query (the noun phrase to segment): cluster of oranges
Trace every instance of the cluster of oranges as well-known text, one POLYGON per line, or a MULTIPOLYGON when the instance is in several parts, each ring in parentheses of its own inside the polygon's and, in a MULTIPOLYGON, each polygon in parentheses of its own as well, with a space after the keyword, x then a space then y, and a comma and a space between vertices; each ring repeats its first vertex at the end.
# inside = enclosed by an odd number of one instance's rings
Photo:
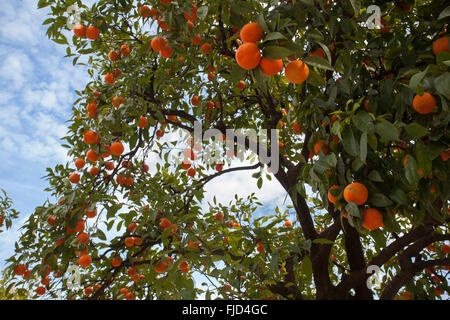
POLYGON ((94 26, 88 26, 87 28, 81 24, 78 24, 73 27, 73 31, 76 37, 81 38, 86 37, 92 40, 96 40, 100 37, 100 32, 98 28, 94 26))
MULTIPOLYGON (((347 203, 352 202, 359 206, 363 205, 367 202, 369 193, 368 194, 368 190, 364 184, 358 182, 354 182, 349 184, 344 188, 343 195, 344 198, 347 203)), ((383 216, 380 211, 374 208, 366 208, 364 211, 364 215, 362 223, 363 227, 369 230, 375 230, 381 227, 384 227, 383 220, 383 216)), ((335 204, 337 197, 333 195, 332 190, 336 190, 340 188, 338 185, 334 185, 329 189, 328 194, 328 199, 331 203, 335 204)), ((348 213, 344 210, 343 215, 344 217, 348 217, 348 213)))

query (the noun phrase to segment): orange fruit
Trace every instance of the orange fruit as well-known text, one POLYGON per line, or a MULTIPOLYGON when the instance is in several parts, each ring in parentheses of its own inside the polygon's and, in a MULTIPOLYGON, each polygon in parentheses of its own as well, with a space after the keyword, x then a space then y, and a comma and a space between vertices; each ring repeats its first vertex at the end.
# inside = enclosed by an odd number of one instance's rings
POLYGON ((183 160, 181 164, 182 168, 186 170, 190 168, 191 164, 191 163, 188 159, 184 159, 186 160, 183 160))
POLYGON ((36 290, 36 294, 39 295, 44 295, 46 291, 46 288, 43 286, 39 286, 36 290))
POLYGON ((15 275, 19 275, 19 276, 23 275, 26 271, 26 266, 24 264, 20 264, 16 266, 14 270, 15 275))
POLYGON ((125 245, 128 247, 132 247, 134 245, 134 241, 133 237, 129 237, 125 238, 125 245))
POLYGON ((96 176, 98 175, 100 171, 99 168, 95 167, 92 167, 90 170, 90 174, 95 177, 96 176))
POLYGON ((78 263, 82 268, 86 268, 87 267, 92 263, 92 259, 91 259, 90 255, 86 254, 82 255, 81 255, 78 261, 78 263))
POLYGON ((124 147, 122 143, 120 142, 115 142, 111 145, 110 150, 111 154, 113 155, 120 156, 124 151, 124 147))
POLYGON ((75 161, 75 165, 77 169, 82 169, 85 165, 85 160, 81 158, 79 158, 75 161))
POLYGON ((86 287, 84 290, 85 295, 86 295, 88 296, 92 294, 94 290, 93 287, 86 287))
POLYGON ((109 161, 105 163, 105 168, 108 170, 113 170, 115 166, 113 162, 109 161))
POLYGON ((139 122, 138 126, 141 128, 145 128, 148 124, 148 119, 146 117, 142 116, 141 116, 139 120, 139 122))
POLYGON ((104 77, 104 81, 109 84, 113 84, 115 81, 116 80, 114 75, 111 73, 107 73, 104 77))
POLYGON ((450 150, 444 150, 446 151, 442 151, 440 154, 441 157, 444 162, 448 161, 448 160, 450 157, 450 150))
POLYGON ((211 52, 212 48, 210 44, 208 43, 204 43, 201 47, 202 52, 205 54, 209 54, 211 52))
POLYGON ((196 173, 196 170, 194 168, 190 168, 187 173, 189 176, 194 177, 196 173))
POLYGON ((321 150, 325 155, 328 153, 328 148, 326 144, 325 145, 325 140, 319 140, 315 143, 314 148, 314 153, 318 156, 321 150))
POLYGON ((197 96, 193 96, 191 100, 192 105, 197 106, 200 104, 199 99, 199 97, 197 96))
POLYGON ((160 225, 164 230, 170 227, 171 225, 171 223, 169 219, 165 218, 163 218, 160 223, 160 225))
POLYGON ((165 272, 168 268, 168 264, 166 262, 162 261, 160 262, 156 265, 155 270, 157 273, 161 273, 165 272))
POLYGON ((214 217, 216 221, 220 221, 223 220, 224 216, 223 213, 220 212, 216 214, 215 215, 214 217))
POLYGON ((160 37, 154 37, 151 41, 151 46, 153 50, 158 51, 162 50, 166 44, 166 40, 164 38, 160 37))
POLYGON ((240 36, 241 40, 245 43, 255 43, 263 39, 263 30, 259 24, 255 22, 251 22, 253 23, 248 23, 241 28, 240 32, 240 36))
POLYGON ((151 16, 151 12, 152 13, 149 7, 145 5, 143 5, 139 10, 140 15, 145 18, 149 18, 147 17, 151 16))
POLYGON ((442 52, 450 52, 449 45, 449 38, 448 36, 444 36, 434 41, 433 46, 433 53, 437 56, 442 52))
POLYGON ((267 76, 271 76, 275 75, 281 71, 283 67, 283 64, 282 59, 274 60, 270 60, 266 58, 262 57, 260 61, 260 62, 259 66, 263 74, 267 76))
POLYGON ((443 244, 441 247, 441 252, 446 254, 450 254, 450 245, 443 244))
POLYGON ((90 211, 86 209, 85 214, 87 218, 94 218, 97 214, 97 212, 95 208, 93 211, 90 211))
POLYGON ((425 93, 421 96, 419 95, 415 95, 412 105, 415 111, 421 114, 427 114, 432 113, 436 106, 436 101, 434 97, 434 96, 427 92, 423 92, 425 93))
POLYGON ((108 56, 110 60, 110 61, 114 62, 118 60, 119 60, 120 56, 121 55, 117 52, 112 50, 110 52, 109 50, 108 56))
POLYGON ((166 44, 160 51, 160 53, 161 57, 166 58, 166 59, 171 57, 173 53, 173 50, 169 44, 166 44))
POLYGON ((115 96, 112 100, 112 105, 116 108, 117 108, 126 101, 120 96, 116 97, 115 96))
POLYGON ((140 237, 135 237, 133 238, 134 242, 135 247, 136 246, 140 246, 142 243, 142 238, 140 237))
POLYGON ((79 24, 78 24, 73 27, 73 31, 76 37, 81 38, 86 36, 86 29, 83 25, 79 24))
POLYGON ((85 244, 89 242, 89 235, 87 233, 83 232, 81 233, 77 236, 77 238, 79 243, 81 244, 85 244))
POLYGON ((187 273, 189 270, 190 269, 186 261, 184 260, 182 260, 179 264, 180 271, 183 273, 187 273))
POLYGON ((125 56, 129 54, 130 52, 130 48, 127 44, 123 44, 120 48, 120 50, 121 54, 125 56))
POLYGON ((195 45, 200 45, 201 43, 201 38, 200 34, 196 34, 198 35, 195 35, 191 41, 192 44, 195 45))
POLYGON ((97 161, 99 157, 93 150, 89 150, 86 155, 86 157, 88 160, 92 162, 96 162, 97 161))
POLYGON ((77 232, 82 232, 85 228, 85 221, 83 220, 79 220, 76 225, 74 231, 77 232))
POLYGON ((354 182, 346 186, 344 190, 344 199, 348 202, 353 202, 358 206, 363 204, 367 201, 368 197, 368 191, 366 187, 362 184, 358 182, 354 182))
POLYGON ((241 91, 243 91, 245 87, 245 82, 241 80, 242 81, 240 81, 236 84, 237 88, 241 91))
POLYGON ((236 52, 235 57, 238 64, 241 68, 248 70, 254 69, 259 65, 261 58, 260 50, 256 44, 251 42, 247 42, 239 46, 236 52))
POLYGON ((128 289, 126 288, 121 288, 120 291, 120 293, 126 295, 124 294, 128 293, 128 289))
POLYGON ((330 188, 328 192, 328 200, 332 203, 334 204, 336 200, 336 196, 335 198, 330 191, 332 190, 339 189, 339 186, 338 185, 334 185, 331 187, 330 188))
POLYGON ((362 225, 365 228, 369 230, 374 230, 384 226, 383 221, 383 217, 381 213, 376 209, 372 208, 368 208, 364 210, 364 215, 362 225))
POLYGON ((121 265, 122 261, 120 257, 116 257, 111 260, 111 265, 114 267, 119 267, 121 265))
POLYGON ((326 57, 324 50, 321 48, 317 48, 317 49, 311 52, 310 55, 311 56, 317 56, 325 59, 326 57))
POLYGON ((134 294, 131 292, 127 292, 125 295, 126 299, 129 300, 134 300, 135 298, 134 294))
POLYGON ((54 215, 50 215, 48 219, 48 221, 49 225, 53 226, 56 225, 57 221, 56 217, 54 215))
POLYGON ((88 39, 94 40, 98 39, 98 38, 100 34, 99 29, 94 26, 89 26, 86 30, 86 35, 88 39))
POLYGON ((77 184, 80 180, 80 175, 76 173, 72 173, 69 177, 69 181, 72 183, 77 184))
POLYGON ((88 130, 88 131, 84 133, 83 138, 84 142, 88 144, 94 144, 99 142, 100 140, 98 135, 94 131, 88 130))
POLYGON ((293 125, 293 129, 294 133, 299 134, 300 134, 301 129, 300 126, 299 122, 296 119, 293 125))
POLYGON ((299 84, 303 82, 308 78, 309 74, 309 69, 307 65, 301 61, 299 60, 296 60, 292 61, 286 66, 285 71, 285 75, 288 80, 292 83, 297 84, 299 84))
POLYGON ((293 226, 292 225, 292 222, 291 222, 288 220, 286 220, 284 224, 284 226, 289 227, 293 226))
POLYGON ((127 230, 131 233, 132 233, 136 230, 137 226, 138 225, 134 222, 133 222, 129 224, 127 228, 127 230))
POLYGON ((223 164, 216 164, 215 166, 215 170, 219 172, 221 172, 223 169, 223 164))
POLYGON ((86 108, 88 113, 90 114, 94 114, 97 113, 97 104, 95 103, 89 103, 86 108))

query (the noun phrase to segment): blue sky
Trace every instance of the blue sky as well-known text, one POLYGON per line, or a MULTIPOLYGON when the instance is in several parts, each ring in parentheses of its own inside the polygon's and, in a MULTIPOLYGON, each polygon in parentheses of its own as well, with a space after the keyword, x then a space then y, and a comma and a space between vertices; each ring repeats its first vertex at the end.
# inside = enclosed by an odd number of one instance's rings
MULTIPOLYGON (((75 90, 82 90, 90 78, 83 67, 73 67, 71 58, 64 58, 65 46, 57 45, 45 36, 46 27, 41 24, 46 18, 47 10, 36 10, 36 0, 1 0, 0 5, 0 50, 0 144, 2 166, 0 166, 0 188, 5 189, 14 202, 14 208, 22 213, 15 222, 12 229, 0 234, 0 268, 4 266, 4 260, 13 254, 14 243, 20 235, 20 227, 37 206, 42 205, 50 195, 43 190, 49 185, 42 177, 46 175, 45 169, 70 160, 61 144, 60 138, 66 134, 66 120, 70 118, 72 103, 76 100, 75 90)), ((214 195, 223 203, 228 203, 237 192, 242 198, 253 192, 265 203, 264 212, 272 215, 277 205, 283 206, 285 193, 276 181, 265 181, 261 190, 257 189, 255 179, 251 178, 252 172, 238 173, 219 177, 208 184, 206 200, 211 200, 214 195)))

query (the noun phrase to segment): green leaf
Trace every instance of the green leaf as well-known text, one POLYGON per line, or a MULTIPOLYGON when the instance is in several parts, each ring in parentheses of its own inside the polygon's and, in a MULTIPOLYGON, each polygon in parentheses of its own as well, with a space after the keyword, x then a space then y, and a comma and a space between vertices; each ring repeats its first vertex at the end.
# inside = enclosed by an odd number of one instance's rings
POLYGON ((406 207, 407 205, 408 207, 408 199, 406 194, 402 189, 396 188, 394 191, 389 194, 389 196, 392 200, 398 204, 406 207))
POLYGON ((383 121, 375 125, 375 130, 377 134, 381 137, 381 142, 386 143, 390 141, 394 141, 398 140, 398 131, 396 127, 391 123, 387 121, 383 121))
POLYGON ((409 87, 414 91, 416 90, 416 88, 420 83, 426 74, 428 70, 429 67, 427 67, 424 71, 414 74, 411 78, 409 83, 409 87))
POLYGON ((301 269, 305 275, 308 280, 308 282, 312 280, 312 264, 310 259, 308 255, 305 255, 302 261, 301 268, 301 269))
POLYGON ((314 70, 312 69, 310 69, 309 75, 307 79, 306 78, 306 82, 312 85, 317 87, 321 86, 325 86, 325 81, 321 75, 314 70))
POLYGON ((260 25, 264 32, 268 33, 269 32, 271 31, 269 29, 264 18, 264 16, 261 12, 260 15, 259 13, 256 19, 256 22, 260 25))
POLYGON ((378 171, 374 170, 373 170, 368 174, 368 178, 372 181, 377 182, 384 182, 384 181, 378 171))
POLYGON ((439 20, 446 18, 450 16, 450 6, 447 7, 439 14, 438 19, 439 20))
POLYGON ((418 166, 422 170, 424 175, 428 177, 428 175, 432 169, 432 162, 429 157, 429 155, 427 151, 427 146, 419 140, 416 145, 415 148, 415 155, 417 160, 418 166))
POLYGON ((261 189, 263 181, 261 177, 257 180, 257 185, 258 189, 261 189))
POLYGON ((264 41, 278 40, 282 39, 286 39, 286 37, 282 34, 279 32, 270 32, 272 33, 268 33, 264 38, 264 41))
POLYGON ((303 61, 309 66, 314 66, 320 69, 335 71, 333 67, 331 66, 327 60, 317 56, 308 56, 303 59, 303 61))
POLYGON ((277 253, 273 253, 272 256, 270 263, 270 267, 272 272, 277 273, 278 273, 279 270, 278 265, 278 255, 277 253))
POLYGON ((373 134, 374 130, 374 127, 372 117, 367 112, 363 111, 357 111, 359 112, 350 119, 352 119, 352 123, 354 124, 356 128, 363 132, 367 132, 369 134, 373 134))
POLYGON ((378 207, 384 207, 393 205, 393 202, 387 197, 384 194, 380 193, 374 193, 376 194, 372 194, 369 200, 369 201, 373 206, 378 207))
POLYGON ((356 157, 359 154, 358 145, 352 129, 350 128, 352 127, 348 127, 342 132, 343 139, 342 141, 345 151, 351 155, 356 157))
POLYGON ((427 129, 416 122, 412 122, 404 127, 404 128, 408 135, 412 138, 420 138, 429 134, 428 130, 427 129))
POLYGON ((361 161, 365 163, 367 155, 367 134, 368 133, 364 132, 361 134, 360 145, 360 154, 359 154, 361 161))
POLYGON ((234 83, 244 78, 246 74, 247 70, 244 69, 239 66, 240 65, 235 64, 232 69, 230 75, 230 82, 234 83))
POLYGON ((202 20, 204 20, 206 18, 208 11, 208 7, 206 6, 202 6, 197 9, 197 17, 202 20))
POLYGON ((332 241, 328 239, 322 238, 317 238, 312 241, 315 244, 334 244, 334 241, 332 241))
POLYGON ((293 51, 285 47, 277 46, 268 46, 263 49, 263 56, 268 59, 273 60, 282 59, 287 57, 290 56, 296 52, 293 51))
POLYGON ((413 156, 409 155, 408 156, 405 168, 405 176, 408 182, 413 186, 417 186, 418 182, 420 178, 419 174, 418 169, 417 163, 413 156))
POLYGON ((437 91, 448 99, 450 99, 450 73, 448 72, 447 72, 434 79, 434 84, 437 91))
POLYGON ((360 217, 360 212, 357 205, 353 202, 349 202, 345 207, 345 211, 347 211, 348 215, 361 218, 360 217))

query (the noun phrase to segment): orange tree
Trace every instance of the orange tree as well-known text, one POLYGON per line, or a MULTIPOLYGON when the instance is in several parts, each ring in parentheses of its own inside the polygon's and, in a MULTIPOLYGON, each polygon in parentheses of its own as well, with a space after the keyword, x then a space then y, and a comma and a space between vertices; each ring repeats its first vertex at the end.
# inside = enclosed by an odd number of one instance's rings
MULTIPOLYGON (((447 26, 450 13, 444 1, 374 1, 380 11, 380 27, 368 9, 370 2, 357 0, 228 1, 161 1, 101 0, 88 8, 79 0, 39 0, 38 8, 51 7, 50 17, 45 21, 49 38, 66 47, 75 64, 85 64, 92 79, 75 102, 65 145, 74 162, 48 169, 49 190, 57 201, 40 206, 30 217, 8 263, 9 280, 19 286, 28 282, 37 295, 53 297, 62 292, 67 298, 186 299, 198 297, 307 299, 437 298, 446 291, 450 263, 448 223, 449 165, 448 104, 450 97, 450 57, 447 26), (202 206, 205 185, 215 178, 233 172, 256 169, 255 182, 260 188, 264 177, 278 181, 293 204, 284 212, 254 216, 254 211, 261 205, 253 195, 224 204, 214 202, 202 206), (238 142, 228 139, 221 160, 210 164, 201 155, 229 129, 279 129, 279 138, 268 141, 279 148, 279 156, 270 161, 279 163, 279 170, 268 171, 263 162, 229 166, 222 161, 235 156, 238 142), (203 129, 216 128, 220 134, 205 142, 178 137, 176 132, 193 133, 195 123, 202 121, 203 129), (80 267, 80 289, 69 290, 65 272, 73 265, 80 267), (75 3, 80 9, 80 20, 67 37, 67 9, 75 3), (210 280, 209 288, 193 283, 197 273, 210 280), (371 286, 370 274, 378 267, 380 284, 371 286), (295 221, 288 221, 288 212, 295 212, 295 221)), ((249 149, 249 139, 240 146, 249 149)))

